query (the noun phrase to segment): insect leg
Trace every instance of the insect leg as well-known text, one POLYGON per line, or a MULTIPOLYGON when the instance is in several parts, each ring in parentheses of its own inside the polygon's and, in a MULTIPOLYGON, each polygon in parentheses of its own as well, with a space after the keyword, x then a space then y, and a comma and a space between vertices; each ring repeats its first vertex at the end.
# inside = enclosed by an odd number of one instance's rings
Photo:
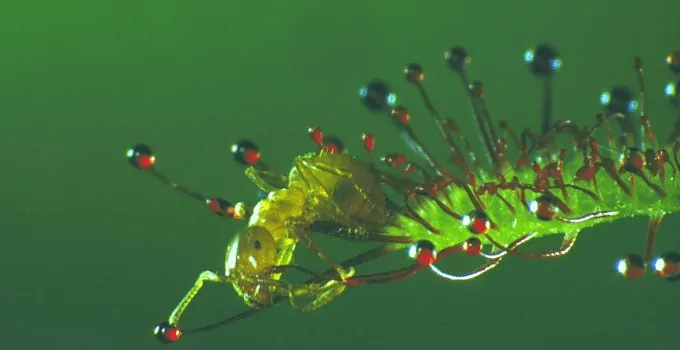
MULTIPOLYGON (((284 265, 289 263, 294 259, 292 259, 295 249, 296 245, 296 241, 292 239, 286 239, 280 246, 275 266, 279 266, 284 265)), ((271 277, 273 279, 278 281, 281 277, 281 273, 274 272, 271 277)))
POLYGON ((411 276, 425 268, 423 265, 416 263, 407 267, 392 271, 352 277, 352 276, 344 283, 335 282, 338 284, 317 296, 313 301, 301 308, 303 312, 313 311, 325 305, 343 292, 347 286, 355 286, 363 284, 371 284, 391 282, 401 280, 411 276))
POLYGON ((339 264, 333 261, 313 240, 310 236, 309 232, 301 232, 297 234, 307 245, 310 249, 314 251, 320 258, 333 267, 343 281, 345 281, 348 277, 348 272, 339 264))
POLYGON ((344 292, 347 286, 342 283, 338 283, 332 288, 324 292, 319 295, 312 301, 300 309, 303 312, 308 312, 313 311, 325 305, 344 292))
POLYGON ((265 192, 269 193, 279 189, 285 188, 287 186, 288 180, 287 176, 281 173, 273 171, 266 169, 259 169, 252 166, 246 167, 245 173, 246 177, 252 182, 260 189, 265 192))
POLYGON ((396 270, 359 276, 353 276, 355 271, 352 266, 348 274, 348 279, 343 282, 339 277, 333 276, 326 274, 318 274, 301 266, 295 265, 277 266, 278 270, 283 270, 296 269, 314 276, 314 279, 328 279, 325 285, 321 286, 312 282, 297 286, 292 289, 289 294, 290 302, 293 307, 304 312, 313 311, 323 306, 344 292, 347 286, 356 286, 364 284, 371 284, 391 282, 403 279, 409 277, 427 267, 418 263, 415 263, 407 267, 396 270), (295 299, 302 296, 311 296, 315 299, 303 306, 300 306, 295 299))
POLYGON ((177 325, 183 313, 202 287, 204 282, 208 282, 227 283, 225 279, 215 273, 211 271, 205 271, 200 274, 198 278, 190 290, 186 294, 179 303, 173 311, 168 319, 168 323, 171 325, 177 325))
MULTIPOLYGON (((303 312, 308 312, 313 311, 325 305, 344 292, 347 286, 346 283, 336 280, 329 280, 323 286, 315 283, 308 283, 296 286, 292 288, 289 294, 289 301, 293 307, 303 312), (301 306, 296 302, 297 297, 303 297, 305 296, 315 298, 310 302, 302 306, 301 306)), ((347 279, 353 276, 355 272, 354 268, 350 267, 346 275, 347 279)))
POLYGON ((297 242, 292 239, 288 238, 279 246, 281 247, 277 257, 276 266, 281 265, 288 261, 291 261, 297 242))
MULTIPOLYGON (((253 315, 272 306, 280 303, 286 299, 284 295, 275 296, 271 304, 258 308, 251 308, 224 319, 207 325, 185 330, 181 330, 182 334, 199 333, 229 325, 235 322, 253 315)), ((372 261, 395 251, 399 247, 394 245, 381 245, 342 262, 341 265, 345 268, 356 266, 372 261)), ((317 275, 304 282, 308 284, 320 282, 326 278, 321 275, 317 275)), ((163 321, 158 327, 166 328, 173 326, 177 326, 163 321)), ((330 269, 324 274, 332 274, 336 270, 330 269)), ((162 337, 164 329, 160 329, 162 337)), ((178 319, 179 315, 175 318, 178 319)), ((176 330, 180 329, 175 327, 176 330)))

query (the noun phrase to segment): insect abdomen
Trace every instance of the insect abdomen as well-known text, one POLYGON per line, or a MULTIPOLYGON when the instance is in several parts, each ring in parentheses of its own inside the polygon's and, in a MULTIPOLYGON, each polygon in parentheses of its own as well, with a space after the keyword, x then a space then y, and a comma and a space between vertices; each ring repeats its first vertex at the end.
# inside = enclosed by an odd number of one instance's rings
POLYGON ((331 220, 352 228, 362 227, 381 228, 387 224, 389 216, 386 207, 386 197, 378 182, 377 178, 368 165, 341 153, 322 152, 314 154, 297 157, 294 162, 294 166, 289 176, 289 186, 295 186, 307 193, 308 209, 317 214, 314 220, 331 220))

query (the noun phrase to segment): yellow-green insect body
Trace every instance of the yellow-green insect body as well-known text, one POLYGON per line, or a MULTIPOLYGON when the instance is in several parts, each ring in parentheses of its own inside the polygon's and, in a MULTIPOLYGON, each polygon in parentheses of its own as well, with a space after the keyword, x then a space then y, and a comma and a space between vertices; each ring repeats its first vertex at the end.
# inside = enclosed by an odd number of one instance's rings
MULTIPOLYGON (((385 226, 390 217, 385 205, 386 199, 380 187, 375 173, 366 165, 341 152, 322 151, 295 157, 292 169, 287 178, 287 187, 273 190, 253 208, 246 228, 234 236, 227 248, 225 263, 225 277, 231 282, 239 296, 251 307, 269 305, 275 296, 287 296, 291 293, 305 293, 304 289, 292 290, 279 283, 282 273, 273 271, 275 267, 291 265, 296 245, 301 240, 335 268, 343 278, 349 273, 333 262, 314 243, 311 237, 310 224, 319 221, 332 221, 348 229, 348 234, 357 236, 385 226)), ((267 170, 250 167, 247 171, 248 176, 262 189, 272 189, 266 179, 279 176, 267 170)), ((313 292, 307 292, 308 296, 314 297, 313 292)))

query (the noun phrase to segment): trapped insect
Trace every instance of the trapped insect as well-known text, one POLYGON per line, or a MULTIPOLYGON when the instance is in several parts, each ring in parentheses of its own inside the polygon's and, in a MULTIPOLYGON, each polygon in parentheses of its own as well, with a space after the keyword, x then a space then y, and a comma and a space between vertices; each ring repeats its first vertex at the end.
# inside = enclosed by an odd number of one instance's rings
POLYGON ((373 113, 384 113, 417 156, 419 163, 398 152, 374 160, 375 136, 367 133, 361 135, 366 159, 352 158, 337 137, 325 137, 319 127, 309 128, 308 135, 319 150, 295 158, 289 175, 274 171, 262 161, 257 145, 245 139, 231 147, 235 159, 246 167, 246 176, 268 195, 254 205, 204 196, 168 179, 155 168, 156 158, 150 147, 140 143, 126 151, 131 166, 145 171, 184 194, 207 204, 218 215, 247 220, 247 226, 228 244, 223 274, 205 270, 166 320, 155 327, 154 334, 163 342, 175 342, 182 335, 224 326, 284 301, 305 312, 321 307, 351 287, 400 280, 426 269, 448 280, 466 280, 478 277, 499 265, 508 256, 532 259, 554 258, 569 253, 582 229, 626 217, 649 216, 647 245, 642 254, 630 253, 615 263, 616 272, 630 279, 642 277, 648 266, 668 282, 680 279, 680 253, 671 251, 655 256, 655 239, 663 216, 680 211, 680 184, 678 180, 680 139, 680 50, 665 58, 676 79, 664 88, 678 112, 669 137, 662 143, 653 131, 647 112, 641 58, 632 60, 639 84, 638 98, 627 87, 617 86, 600 97, 603 107, 592 127, 582 127, 569 120, 552 121, 552 78, 562 65, 554 47, 543 43, 523 56, 530 70, 542 82, 543 94, 540 132, 526 128, 518 134, 505 120, 495 124, 485 104, 483 83, 469 80, 466 72, 470 59, 465 49, 457 45, 445 52, 445 63, 460 76, 483 146, 484 158, 474 151, 454 120, 441 117, 424 89, 424 70, 413 62, 403 70, 408 81, 416 86, 450 156, 444 161, 433 156, 409 125, 412 116, 383 81, 373 80, 360 90, 361 102, 373 113), (246 311, 211 325, 190 329, 179 329, 181 315, 205 283, 231 284, 248 307, 246 311), (316 242, 312 234, 322 234, 352 241, 381 242, 380 246, 341 262, 333 261, 316 242), (403 249, 414 259, 410 265, 382 273, 360 274, 362 264, 403 249), (475 270, 455 274, 441 270, 437 263, 447 255, 459 252, 484 258, 485 262, 475 270), (547 252, 528 252, 519 248, 527 242, 550 235, 563 235, 563 245, 547 252), (311 249, 328 271, 294 264, 294 253, 300 249, 311 249), (293 283, 286 277, 294 270, 311 275, 305 283, 293 283), (572 140, 569 147, 560 146, 556 137, 562 133, 572 140))

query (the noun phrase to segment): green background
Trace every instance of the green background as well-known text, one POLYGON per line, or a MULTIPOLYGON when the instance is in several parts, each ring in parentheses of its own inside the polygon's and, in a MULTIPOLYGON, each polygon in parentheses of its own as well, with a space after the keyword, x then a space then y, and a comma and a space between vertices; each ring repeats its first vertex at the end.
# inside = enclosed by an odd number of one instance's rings
MULTIPOLYGON (((600 92, 616 84, 635 85, 630 59, 637 53, 645 58, 651 118, 660 135, 674 122, 674 111, 661 94, 664 83, 672 78, 662 62, 668 52, 680 49, 679 2, 668 0, 634 1, 343 1, 187 1, 165 0, 105 1, 5 1, 0 2, 0 261, 2 267, 0 335, 2 349, 152 349, 161 347, 151 335, 152 326, 166 317, 202 269, 222 270, 224 246, 243 223, 226 221, 125 164, 124 150, 136 142, 147 142, 157 152, 159 169, 198 190, 230 199, 252 201, 256 193, 229 155, 229 144, 243 136, 257 141, 271 166, 287 170, 293 156, 313 149, 305 130, 314 123, 343 138, 351 151, 360 152, 359 133, 370 130, 377 135, 379 153, 407 150, 387 121, 365 111, 357 101, 357 89, 371 77, 388 78, 413 113, 421 136, 443 150, 414 89, 400 76, 404 64, 418 60, 427 70, 428 87, 439 109, 456 119, 472 137, 475 132, 458 79, 443 65, 442 52, 453 44, 465 45, 473 56, 472 76, 486 82, 489 104, 495 119, 508 119, 517 130, 529 125, 538 128, 540 86, 522 63, 523 50, 545 40, 557 46, 565 63, 555 85, 556 117, 592 123, 600 92)), ((666 283, 650 275, 631 283, 615 275, 612 261, 629 251, 643 251, 647 221, 638 217, 584 231, 571 255, 554 261, 507 260, 499 269, 477 280, 453 284, 426 273, 404 282, 354 289, 319 311, 303 315, 284 305, 219 331, 183 338, 173 349, 326 349, 493 348, 514 349, 671 349, 679 344, 678 322, 680 285, 666 283)), ((204 324, 245 308, 229 287, 208 286, 185 316, 186 326, 204 324)), ((657 251, 680 250, 676 215, 663 222, 657 251)), ((321 240, 335 256, 350 256, 362 247, 321 240)), ((400 253, 382 266, 395 268, 407 262, 400 253)))

